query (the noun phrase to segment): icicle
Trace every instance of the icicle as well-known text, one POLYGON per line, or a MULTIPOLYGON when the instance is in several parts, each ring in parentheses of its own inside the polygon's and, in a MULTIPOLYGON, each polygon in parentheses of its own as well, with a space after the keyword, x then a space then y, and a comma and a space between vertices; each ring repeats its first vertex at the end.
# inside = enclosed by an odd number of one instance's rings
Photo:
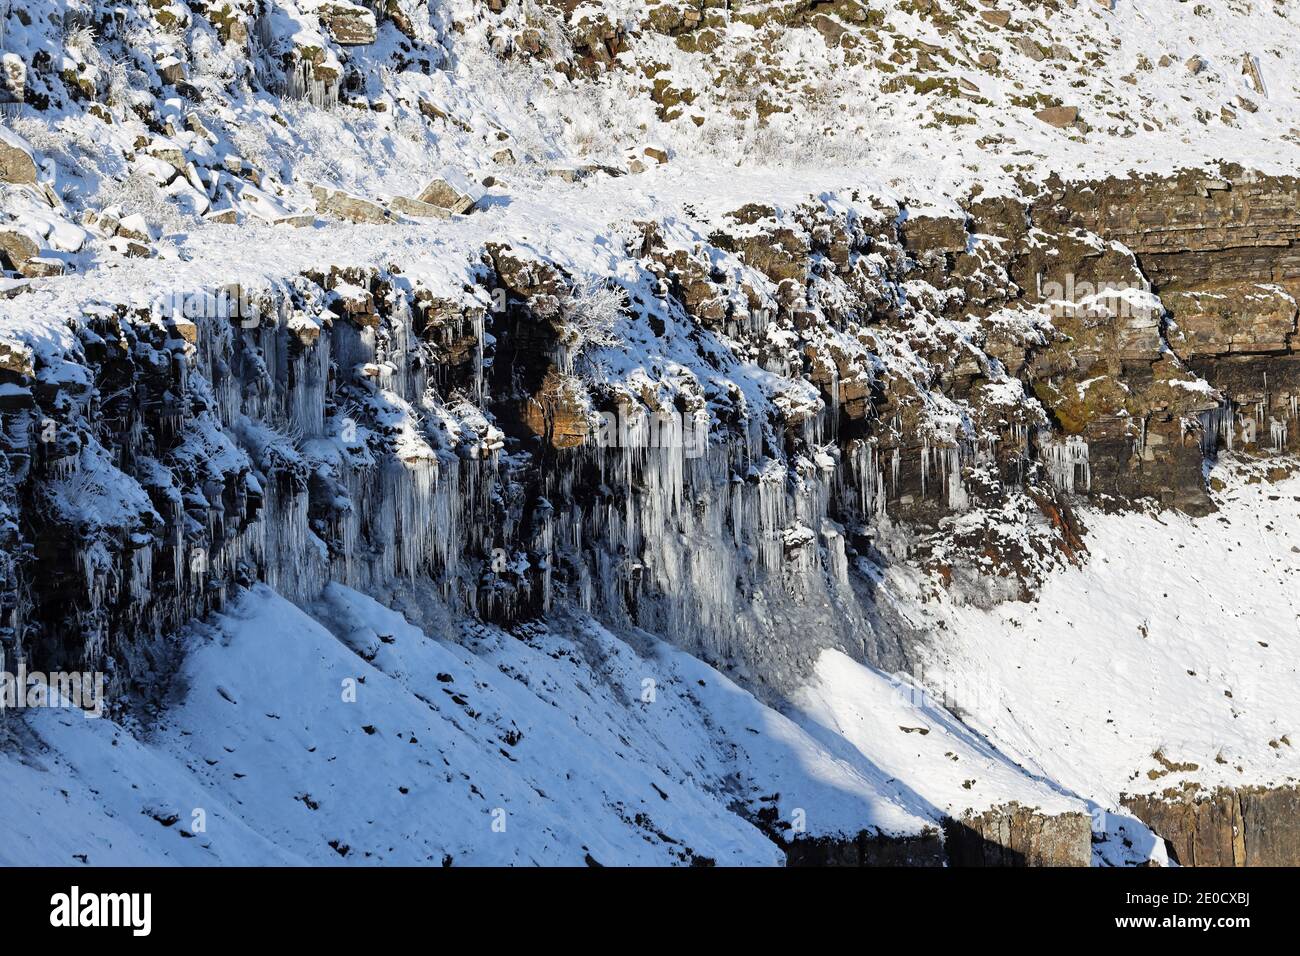
POLYGON ((928 439, 925 439, 922 446, 920 463, 921 465, 921 494, 923 498, 926 495, 929 475, 930 449, 928 439))
POLYGON ((868 517, 883 510, 882 501, 884 493, 882 474, 878 467, 875 447, 863 442, 854 443, 850 455, 850 461, 858 489, 859 508, 862 515, 868 517))
POLYGON ((829 418, 829 432, 832 437, 837 434, 840 414, 840 386, 838 366, 832 361, 829 366, 830 381, 828 387, 830 398, 830 404, 827 410, 829 418))
POLYGON ((305 100, 318 109, 330 110, 337 106, 339 101, 339 85, 337 80, 329 81, 315 79, 313 62, 303 59, 286 71, 282 87, 283 95, 289 98, 305 100))
POLYGON ((1235 435, 1235 404, 1229 399, 1217 408, 1201 414, 1200 418, 1202 426, 1202 450, 1205 455, 1213 456, 1220 444, 1229 451, 1233 451, 1235 435))
POLYGON ((1062 492, 1075 493, 1079 473, 1083 475, 1083 487, 1085 491, 1090 489, 1090 472, 1088 443, 1080 436, 1069 436, 1063 440, 1046 440, 1041 445, 1051 480, 1062 492))
POLYGON ((131 570, 129 583, 131 600, 139 605, 149 597, 152 586, 152 568, 153 550, 148 544, 142 547, 135 547, 131 553, 131 570))
POLYGON ((965 491, 961 470, 961 455, 959 446, 943 449, 943 453, 946 460, 948 503, 949 508, 956 511, 962 511, 966 509, 969 503, 968 495, 965 491))
POLYGON ((318 437, 324 433, 325 394, 329 371, 329 350, 319 344, 298 355, 292 365, 293 379, 290 389, 290 420, 298 433, 304 438, 318 437))
POLYGON ((823 520, 821 528, 821 533, 827 554, 827 569, 832 579, 841 586, 847 586, 849 582, 849 570, 845 547, 845 543, 841 528, 829 520, 823 520))
POLYGON ((1287 444, 1288 436, 1288 426, 1285 420, 1281 420, 1274 418, 1270 418, 1270 435, 1274 450, 1279 451, 1284 450, 1287 444))

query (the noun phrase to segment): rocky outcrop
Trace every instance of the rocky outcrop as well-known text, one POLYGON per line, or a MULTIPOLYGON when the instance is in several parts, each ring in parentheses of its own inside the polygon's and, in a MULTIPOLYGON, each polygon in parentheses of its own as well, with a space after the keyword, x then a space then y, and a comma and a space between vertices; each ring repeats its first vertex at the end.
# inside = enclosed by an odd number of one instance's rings
POLYGON ((392 214, 380 203, 341 190, 317 186, 312 191, 319 212, 335 216, 354 223, 382 224, 392 221, 392 214))
POLYGON ((1128 245, 1139 257, 1144 270, 1159 291, 1183 291, 1249 282, 1290 284, 1300 280, 1300 179, 1266 176, 1233 167, 1217 176, 1199 171, 1187 171, 1171 177, 1117 178, 1089 184, 1051 184, 1047 200, 1064 212, 1063 218, 1128 245))
POLYGON ((317 5, 315 11, 336 42, 343 46, 367 45, 375 42, 377 35, 377 27, 375 15, 371 10, 362 5, 341 0, 327 0, 317 5))
POLYGON ((471 211, 481 193, 462 175, 446 172, 444 174, 429 181, 417 197, 418 202, 444 210, 448 215, 465 213, 471 211))
POLYGON ((16 134, 4 127, 0 127, 0 182, 22 185, 36 183, 37 170, 31 148, 16 134))
POLYGON ((0 261, 7 267, 21 274, 25 274, 28 264, 40 255, 40 247, 36 240, 29 232, 19 229, 0 229, 0 261))
POLYGON ((978 813, 967 813, 959 819, 949 818, 944 826, 945 850, 950 865, 977 867, 1000 866, 1084 866, 1092 864, 1092 834, 1090 816, 1081 812, 1049 814, 1013 803, 978 813))
POLYGON ((1084 813, 1047 814, 1015 803, 944 820, 942 832, 930 831, 910 837, 894 837, 865 831, 852 838, 796 838, 785 845, 788 866, 919 866, 1010 867, 1035 866, 1086 867, 1092 865, 1092 836, 1090 818, 1084 813))
POLYGON ((1171 323, 1168 337, 1171 349, 1221 392, 1225 402, 1205 421, 1214 443, 1246 449, 1295 449, 1300 439, 1296 408, 1300 401, 1300 363, 1297 359, 1297 298, 1300 294, 1300 178, 1261 175, 1238 167, 1225 167, 1218 176, 1191 170, 1169 178, 1114 179, 1088 184, 1053 184, 1036 208, 1049 204, 1060 212, 1061 221, 1077 224, 1131 247, 1169 312, 1171 323))
MULTIPOLYGON (((817 647, 839 641, 858 654, 872 608, 854 593, 853 563, 911 560, 971 601, 1026 597, 1047 568, 1078 559, 1086 546, 1068 499, 1077 494, 1118 502, 1146 497, 1195 510, 1205 498, 1198 414, 1207 406, 1195 376, 1171 357, 1141 272, 1128 249, 1061 225, 1061 216, 1011 201, 972 204, 967 214, 904 216, 896 206, 850 217, 812 201, 788 212, 753 203, 734 210, 695 248, 670 244, 656 223, 642 223, 624 252, 657 294, 628 317, 648 339, 706 342, 699 333, 723 333, 730 357, 707 345, 699 368, 762 368, 770 395, 760 409, 724 376, 690 373, 651 382, 589 381, 574 371, 587 287, 555 265, 495 244, 485 248, 476 291, 457 303, 438 299, 394 270, 336 268, 293 278, 265 296, 252 329, 224 314, 166 321, 125 305, 77 325, 81 348, 63 360, 84 367, 89 388, 72 395, 46 359, 13 384, 34 390, 37 407, 10 428, 17 494, 42 518, 22 575, 53 586, 36 594, 24 647, 60 661, 128 656, 131 643, 219 604, 228 589, 259 578, 302 597, 329 577, 359 585, 392 572, 431 574, 466 597, 465 610, 505 621, 545 611, 559 592, 612 619, 641 625, 761 682, 797 683, 817 647), (88 537, 85 516, 69 504, 79 486, 141 492, 88 537), (423 541, 418 529, 453 502, 471 533, 423 541), (459 485, 510 441, 513 454, 467 501, 459 485), (770 587, 780 618, 737 601, 770 587), (56 422, 56 442, 30 443, 32 417, 56 422), (409 409, 439 409, 424 426, 409 409), (1129 299, 1104 284, 1128 283, 1129 299), (107 411, 91 397, 114 395, 107 411), (265 535, 290 535, 271 549, 265 535), (968 515, 955 531, 945 518, 968 515)), ((315 192, 323 211, 369 222, 391 221, 381 205, 323 187, 315 192)), ((877 664, 898 666, 897 650, 882 646, 877 664)), ((473 197, 443 178, 454 203, 473 197)), ((1013 841, 1013 851, 1053 855, 1013 841)))
POLYGON ((1195 786, 1159 794, 1124 796, 1123 806, 1165 840, 1170 859, 1184 866, 1233 867, 1256 866, 1300 866, 1300 788, 1292 786, 1202 789, 1195 786))
POLYGON ((1178 326, 1170 340, 1182 356, 1194 363, 1235 355, 1288 352, 1296 330, 1296 300, 1279 285, 1248 282, 1226 282, 1192 291, 1170 291, 1162 294, 1162 300, 1176 320, 1178 326))

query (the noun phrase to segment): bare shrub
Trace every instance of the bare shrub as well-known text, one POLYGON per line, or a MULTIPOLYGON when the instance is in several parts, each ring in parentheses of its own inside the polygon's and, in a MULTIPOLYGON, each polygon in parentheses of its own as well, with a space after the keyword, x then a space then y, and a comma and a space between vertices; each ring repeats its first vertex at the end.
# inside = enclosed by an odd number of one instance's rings
POLYGON ((562 301, 560 318, 556 323, 566 355, 568 368, 586 350, 593 347, 610 347, 622 344, 622 338, 614 331, 627 305, 627 295, 623 289, 590 277, 574 286, 562 301))

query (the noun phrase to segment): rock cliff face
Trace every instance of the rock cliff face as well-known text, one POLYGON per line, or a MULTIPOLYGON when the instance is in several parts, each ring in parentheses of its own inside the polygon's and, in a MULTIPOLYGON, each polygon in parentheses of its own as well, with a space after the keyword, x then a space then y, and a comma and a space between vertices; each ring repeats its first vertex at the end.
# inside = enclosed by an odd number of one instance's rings
POLYGON ((554 264, 488 245, 460 298, 439 298, 403 276, 421 263, 311 271, 232 298, 247 314, 188 317, 121 305, 86 309, 70 320, 59 354, 16 351, 6 369, 10 494, 31 517, 14 542, 20 560, 9 613, 14 651, 55 666, 124 664, 150 639, 223 602, 229 589, 259 578, 302 600, 329 579, 372 588, 391 575, 432 575, 471 612, 507 622, 547 610, 559 592, 781 687, 798 681, 810 653, 777 599, 768 615, 740 609, 739 594, 792 581, 800 615, 839 606, 818 628, 856 655, 897 667, 904 650, 886 634, 864 643, 874 613, 848 569, 859 557, 884 562, 908 555, 979 600, 1026 594, 1042 570, 1085 549, 1068 500, 1077 494, 1119 504, 1149 498, 1195 511, 1205 507, 1199 415, 1217 407, 1164 340, 1159 306, 1132 254, 1017 203, 975 204, 971 219, 834 214, 811 203, 788 214, 750 205, 722 217, 705 245, 673 250, 654 223, 642 223, 624 254, 643 282, 633 307, 647 348, 682 351, 683 377, 643 383, 577 377, 567 331, 580 289, 554 264), (735 374, 743 362, 770 371, 780 384, 758 400, 735 374), (1042 290, 1086 285, 1127 291, 1055 300, 1042 290), (975 518, 954 535, 941 526, 958 513, 975 518), (1009 513, 1029 523, 1030 537, 1004 522, 1009 513))
POLYGON ((1092 865, 1092 825, 1087 815, 1080 813, 1049 815, 1012 804, 945 821, 941 840, 937 832, 913 838, 890 840, 865 832, 853 840, 798 839, 787 844, 787 861, 790 866, 932 866, 977 867, 1084 867, 1092 865))
POLYGON ((1051 197, 1069 210, 1066 219, 1130 246, 1170 315, 1170 348, 1223 394, 1223 404, 1207 418, 1216 446, 1278 449, 1295 449, 1297 404, 1300 400, 1300 366, 1296 351, 1297 296, 1300 292, 1300 183, 1295 178, 1264 176, 1234 166, 1217 175, 1192 172, 1161 180, 1111 180, 1083 186, 1055 186, 1051 197))
POLYGON ((1300 811, 1300 794, 1295 787, 1264 788, 1248 787, 1236 789, 1223 788, 1206 792, 1191 788, 1184 792, 1171 791, 1160 795, 1125 798, 1125 806, 1165 839, 1172 860, 1184 866, 1236 867, 1253 866, 1297 866, 1296 814, 1300 811))
POLYGON ((945 846, 950 866, 1089 866, 1092 860, 1092 824, 1086 814, 1076 813, 1049 816, 1027 808, 1012 805, 966 816, 961 820, 950 820, 945 830, 945 846))

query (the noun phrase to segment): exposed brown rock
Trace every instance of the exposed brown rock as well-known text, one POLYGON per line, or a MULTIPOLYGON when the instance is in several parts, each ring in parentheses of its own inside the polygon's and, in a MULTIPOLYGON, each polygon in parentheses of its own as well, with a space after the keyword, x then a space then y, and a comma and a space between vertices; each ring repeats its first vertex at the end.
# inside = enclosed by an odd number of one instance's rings
POLYGON ((1166 292, 1161 298, 1176 318, 1178 329, 1170 339, 1176 351, 1186 359, 1237 353, 1285 352, 1296 331, 1297 306, 1294 298, 1277 286, 1254 283, 1222 284, 1210 290, 1166 292))
MULTIPOLYGON (((1170 347, 1239 408, 1250 407, 1251 413, 1233 416, 1232 428, 1243 445, 1270 434, 1270 423, 1291 420, 1291 399, 1300 395, 1300 366, 1296 353, 1296 297, 1300 295, 1300 178, 1259 175, 1236 167, 1224 167, 1217 176, 1193 169, 1168 178, 1115 179, 1084 185, 1055 185, 1051 198, 1035 203, 1036 215, 1049 201, 1066 224, 1081 226, 1131 247, 1176 324, 1170 336, 1170 347)), ((1300 427, 1281 430, 1291 448, 1300 438, 1300 427)))
POLYGON ((532 430, 554 448, 571 448, 583 445, 591 432, 582 402, 583 394, 581 388, 552 369, 547 375, 541 390, 526 403, 523 419, 532 430))
POLYGON ((21 269, 23 276, 29 278, 45 278, 63 275, 66 270, 66 264, 61 260, 56 258, 36 256, 28 260, 21 269))
POLYGON ((0 370, 15 376, 24 377, 31 377, 33 373, 33 358, 30 348, 22 343, 0 340, 0 370))
POLYGON ((1056 106, 1042 109, 1034 113, 1035 118, 1051 126, 1058 128, 1066 128, 1078 120, 1079 112, 1076 107, 1066 106, 1056 106))
POLYGON ((364 45, 374 43, 377 37, 377 26, 374 14, 369 9, 346 0, 330 0, 317 6, 315 11, 329 31, 334 40, 341 45, 364 45))
POLYGON ((12 228, 0 229, 0 254, 10 267, 22 273, 26 264, 40 253, 40 247, 33 237, 24 231, 12 228))
POLYGON ((454 184, 445 177, 436 177, 426 185, 417 198, 419 202, 444 209, 449 214, 462 214, 471 210, 477 200, 464 185, 454 184))
POLYGON ((391 214, 380 204, 340 190, 317 186, 313 186, 312 192, 317 204, 317 210, 324 214, 329 214, 355 223, 381 224, 391 222, 391 214))
POLYGON ((959 820, 950 818, 945 824, 945 850, 951 866, 1073 866, 1086 867, 1091 865, 1091 820, 1082 811, 1051 815, 1013 803, 978 813, 968 813, 959 820))
POLYGON ((1184 866, 1300 866, 1300 787, 1284 786, 1275 788, 1253 787, 1207 791, 1195 788, 1156 795, 1124 796, 1123 805, 1165 840, 1172 859, 1184 866))
POLYGON ((0 181, 15 184, 35 184, 37 175, 37 170, 31 149, 21 137, 5 128, 0 126, 0 181))
POLYGON ((1085 813, 1077 812, 1052 815, 1014 803, 977 813, 968 813, 959 820, 950 818, 945 821, 942 836, 932 829, 912 836, 893 837, 865 830, 854 837, 798 838, 786 844, 787 865, 794 866, 1039 866, 1091 866, 1091 821, 1085 813))
POLYGON ((964 218, 921 215, 908 218, 902 225, 901 230, 904 243, 909 250, 918 252, 935 251, 950 253, 960 253, 966 250, 968 239, 964 218))
POLYGON ((286 225, 296 228, 307 228, 313 226, 316 221, 316 215, 309 213, 301 213, 287 216, 274 220, 274 225, 286 225))
POLYGON ((417 218, 433 218, 448 219, 452 214, 451 210, 430 203, 404 196, 396 196, 390 201, 389 206, 395 212, 417 218))

